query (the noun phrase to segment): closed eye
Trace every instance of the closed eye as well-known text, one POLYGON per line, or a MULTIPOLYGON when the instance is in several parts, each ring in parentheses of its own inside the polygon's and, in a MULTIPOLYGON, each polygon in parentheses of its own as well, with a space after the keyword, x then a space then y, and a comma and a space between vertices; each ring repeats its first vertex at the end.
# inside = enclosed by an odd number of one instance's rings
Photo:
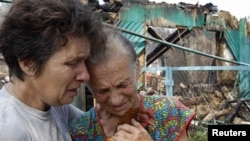
POLYGON ((100 90, 96 92, 96 94, 103 95, 104 95, 110 91, 107 89, 103 89, 105 90, 100 90))
POLYGON ((122 84, 117 86, 119 87, 117 88, 127 88, 128 86, 128 84, 122 84))
POLYGON ((78 63, 76 62, 68 62, 64 64, 66 64, 66 65, 70 66, 74 66, 78 63))
POLYGON ((83 59, 80 59, 71 61, 65 63, 66 65, 71 67, 75 67, 80 63, 83 61, 86 61, 83 59))

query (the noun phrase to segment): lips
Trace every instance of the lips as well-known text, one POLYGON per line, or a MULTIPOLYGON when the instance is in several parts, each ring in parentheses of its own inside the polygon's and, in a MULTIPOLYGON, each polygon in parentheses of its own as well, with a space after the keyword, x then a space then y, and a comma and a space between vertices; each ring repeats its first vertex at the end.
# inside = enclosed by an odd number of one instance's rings
POLYGON ((67 93, 71 96, 76 96, 77 94, 77 89, 75 88, 73 89, 67 90, 67 93))
POLYGON ((113 107, 114 111, 119 112, 121 112, 127 109, 127 104, 125 103, 119 106, 115 106, 113 107))

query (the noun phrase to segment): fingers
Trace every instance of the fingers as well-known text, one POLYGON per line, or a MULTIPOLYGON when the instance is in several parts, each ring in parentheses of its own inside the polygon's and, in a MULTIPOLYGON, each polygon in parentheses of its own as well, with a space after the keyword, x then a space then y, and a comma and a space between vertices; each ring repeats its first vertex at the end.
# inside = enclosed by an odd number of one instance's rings
POLYGON ((143 128, 144 129, 139 122, 138 122, 134 119, 132 119, 131 122, 132 125, 139 128, 143 128))
POLYGON ((152 141, 152 139, 151 137, 145 128, 143 128, 143 126, 138 122, 132 118, 131 123, 133 125, 125 124, 118 126, 117 131, 113 137, 113 139, 121 141, 152 141))
POLYGON ((141 130, 141 131, 145 130, 146 131, 140 123, 134 119, 131 120, 131 125, 127 124, 119 125, 117 129, 117 131, 125 131, 129 133, 132 132, 136 132, 141 130))
POLYGON ((137 121, 139 121, 143 127, 147 127, 149 125, 153 126, 154 124, 154 119, 150 114, 140 113, 139 115, 138 113, 137 121))
POLYGON ((149 119, 149 116, 146 114, 139 113, 137 118, 139 122, 140 121, 141 121, 149 119))

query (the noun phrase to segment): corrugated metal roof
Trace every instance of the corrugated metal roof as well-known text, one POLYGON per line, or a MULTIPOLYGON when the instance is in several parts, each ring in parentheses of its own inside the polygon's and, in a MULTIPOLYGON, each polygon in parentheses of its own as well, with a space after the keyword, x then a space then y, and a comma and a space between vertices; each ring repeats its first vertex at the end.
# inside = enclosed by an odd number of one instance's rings
MULTIPOLYGON (((178 25, 182 25, 186 26, 191 29, 192 27, 203 26, 204 24, 204 15, 202 14, 197 15, 197 12, 196 14, 191 11, 184 11, 181 9, 175 7, 171 7, 171 6, 166 8, 166 4, 165 6, 155 6, 153 5, 149 6, 145 6, 138 4, 134 4, 129 6, 129 8, 123 9, 120 15, 121 17, 120 16, 121 21, 119 21, 116 25, 121 28, 137 33, 142 35, 146 32, 144 27, 147 22, 145 21, 151 20, 153 21, 161 19, 165 19, 168 25, 170 23, 174 26, 178 25)), ((123 33, 125 37, 127 37, 135 46, 136 53, 139 54, 144 50, 145 46, 145 39, 137 36, 126 33, 123 33)))
MULTIPOLYGON (((241 62, 250 63, 250 43, 246 33, 246 22, 240 21, 239 29, 227 29, 226 25, 224 20, 217 17, 211 16, 207 18, 207 23, 204 23, 206 20, 204 15, 195 13, 191 11, 184 11, 184 10, 172 7, 158 6, 144 6, 136 4, 132 4, 129 8, 123 9, 121 16, 121 20, 117 26, 139 34, 144 34, 144 25, 151 20, 151 22, 165 22, 166 25, 181 25, 189 27, 189 29, 193 27, 203 27, 207 24, 208 30, 212 29, 216 31, 222 30, 224 31, 226 40, 233 54, 237 61, 241 62)), ((250 87, 250 77, 249 73, 245 71, 239 73, 240 77, 240 93, 239 97, 245 97, 250 98, 250 93, 249 95, 250 87)), ((123 33, 127 38, 135 44, 135 49, 138 55, 144 48, 145 46, 145 39, 127 33, 123 33)))
MULTIPOLYGON (((117 24, 118 27, 129 30, 130 31, 143 35, 144 33, 144 23, 138 22, 131 22, 123 20, 121 21, 117 24)), ((139 54, 144 50, 145 46, 145 39, 131 34, 125 33, 123 32, 122 34, 126 37, 134 44, 136 53, 139 54)))
MULTIPOLYGON (((240 61, 241 62, 250 63, 250 55, 249 57, 250 49, 250 42, 248 38, 247 39, 246 25, 246 21, 244 20, 240 20, 239 29, 237 30, 230 30, 226 29, 225 32, 225 36, 228 44, 232 51, 235 56, 236 60, 240 61)), ((238 76, 239 74, 239 79, 240 83, 239 88, 239 94, 238 98, 250 98, 250 78, 249 71, 239 71, 238 76)))
POLYGON ((146 22, 146 20, 152 20, 152 22, 160 23, 174 26, 177 25, 182 25, 186 26, 190 28, 194 27, 203 27, 205 20, 204 22, 205 15, 202 13, 198 13, 194 11, 190 10, 189 11, 185 11, 182 9, 172 6, 165 7, 168 5, 149 5, 145 6, 138 4, 129 5, 129 6, 130 7, 122 10, 121 19, 123 20, 143 23, 141 22, 146 22))
POLYGON ((237 61, 241 60, 239 58, 239 47, 240 49, 239 40, 239 31, 237 30, 225 30, 225 36, 227 43, 229 46, 233 54, 237 61))
POLYGON ((246 21, 244 20, 240 20, 240 22, 239 29, 235 30, 226 29, 224 30, 225 34, 225 36, 227 43, 232 51, 237 61, 248 63, 250 63, 250 57, 249 52, 250 54, 250 44, 249 40, 247 36, 246 25, 246 21))

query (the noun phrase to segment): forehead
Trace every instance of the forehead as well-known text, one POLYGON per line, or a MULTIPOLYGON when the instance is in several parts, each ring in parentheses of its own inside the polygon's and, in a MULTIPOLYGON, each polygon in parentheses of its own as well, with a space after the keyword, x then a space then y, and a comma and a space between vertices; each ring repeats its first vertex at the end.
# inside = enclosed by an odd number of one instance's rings
POLYGON ((97 65, 89 67, 90 80, 90 84, 93 86, 109 84, 110 85, 114 85, 121 82, 129 80, 133 75, 136 72, 131 70, 131 64, 129 64, 128 59, 124 57, 116 58, 111 57, 110 59, 103 61, 97 65))
POLYGON ((72 38, 74 37, 70 38, 69 37, 67 44, 64 46, 67 48, 77 48, 82 49, 82 48, 86 49, 90 49, 90 43, 89 39, 85 37, 80 37, 82 38, 78 37, 72 38))
POLYGON ((90 52, 90 44, 88 40, 83 38, 71 38, 67 43, 65 46, 61 47, 61 49, 56 52, 52 55, 50 60, 58 61, 59 62, 63 62, 68 61, 79 58, 87 58, 89 56, 90 52))

